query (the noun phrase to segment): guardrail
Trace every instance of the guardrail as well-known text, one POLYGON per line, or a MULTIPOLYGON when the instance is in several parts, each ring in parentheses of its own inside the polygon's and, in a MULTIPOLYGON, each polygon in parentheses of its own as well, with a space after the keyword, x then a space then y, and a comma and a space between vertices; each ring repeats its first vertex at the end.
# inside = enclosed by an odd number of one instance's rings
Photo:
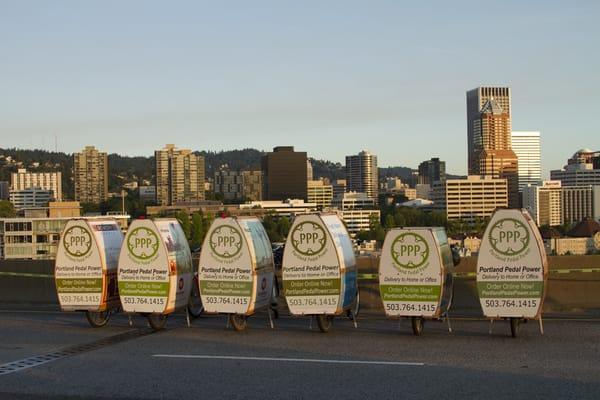
MULTIPOLYGON (((600 311, 600 256, 549 256, 549 271, 548 290, 544 307, 544 313, 583 313, 591 311, 600 311)), ((48 307, 59 309, 53 277, 54 260, 33 261, 29 260, 1 260, 0 265, 0 307, 4 304, 18 305, 25 308, 48 307)), ((451 310, 452 315, 477 316, 481 315, 475 279, 475 271, 476 259, 472 257, 463 259, 456 269, 454 298, 451 310)), ((378 278, 378 259, 374 257, 358 257, 359 273, 358 277, 362 310, 383 311, 379 295, 378 278)))

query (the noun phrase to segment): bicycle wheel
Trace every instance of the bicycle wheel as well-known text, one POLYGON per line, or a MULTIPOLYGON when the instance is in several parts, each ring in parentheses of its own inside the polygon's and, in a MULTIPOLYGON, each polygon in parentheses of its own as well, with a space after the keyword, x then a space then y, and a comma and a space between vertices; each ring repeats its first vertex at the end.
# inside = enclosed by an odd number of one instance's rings
POLYGON ((516 338, 518 336, 520 329, 520 323, 521 319, 520 318, 516 318, 512 317, 514 318, 510 318, 510 322, 511 334, 513 338, 516 338))
POLYGON ((412 318, 411 316, 411 322, 414 335, 419 336, 422 334, 424 325, 424 319, 421 317, 417 317, 413 316, 412 318))
POLYGON ((317 323, 320 330, 324 333, 329 332, 332 326, 333 322, 333 316, 332 316, 321 314, 317 315, 316 314, 317 323))
POLYGON ((159 314, 151 313, 153 314, 148 314, 147 317, 149 324, 152 329, 156 331, 161 330, 165 328, 168 315, 164 314, 159 314))
POLYGON ((91 326, 97 328, 105 326, 110 318, 110 312, 107 310, 99 312, 89 311, 85 311, 86 318, 91 326))
POLYGON ((200 317, 204 313, 204 309, 198 287, 197 282, 194 280, 193 286, 190 295, 188 302, 187 307, 188 312, 191 317, 196 318, 200 317))
POLYGON ((242 331, 246 329, 247 327, 247 318, 245 315, 239 314, 230 314, 229 316, 229 320, 235 331, 242 331))

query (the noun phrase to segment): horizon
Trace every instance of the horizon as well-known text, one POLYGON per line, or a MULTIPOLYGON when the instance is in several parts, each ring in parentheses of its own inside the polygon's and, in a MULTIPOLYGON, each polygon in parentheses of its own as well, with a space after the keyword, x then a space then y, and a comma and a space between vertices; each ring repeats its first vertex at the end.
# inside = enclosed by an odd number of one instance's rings
POLYGON ((595 20, 600 4, 590 1, 578 2, 576 6, 553 2, 505 2, 475 9, 468 2, 401 5, 393 2, 335 4, 278 2, 212 4, 206 3, 110 2, 99 3, 41 2, 35 8, 18 3, 6 4, 0 17, 0 50, 8 61, 0 65, 0 82, 4 95, 0 100, 0 133, 5 147, 54 149, 56 136, 59 151, 72 154, 91 142, 103 152, 142 157, 164 146, 165 139, 181 148, 218 152, 246 148, 268 151, 280 143, 288 143, 313 158, 345 164, 344 157, 367 149, 378 156, 378 165, 415 167, 434 156, 446 161, 447 171, 466 176, 467 142, 466 91, 486 84, 512 87, 512 127, 514 131, 541 131, 543 179, 548 178, 549 170, 560 169, 578 148, 599 148, 594 110, 600 106, 599 54, 590 50, 600 33, 595 20))

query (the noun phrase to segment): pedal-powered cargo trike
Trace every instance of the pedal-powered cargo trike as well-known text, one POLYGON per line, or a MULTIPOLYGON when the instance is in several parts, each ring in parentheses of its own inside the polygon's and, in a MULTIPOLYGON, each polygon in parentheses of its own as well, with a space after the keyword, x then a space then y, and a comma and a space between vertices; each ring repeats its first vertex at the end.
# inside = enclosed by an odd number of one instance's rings
POLYGON ((108 321, 112 312, 118 311, 120 304, 117 285, 117 263, 123 237, 118 224, 113 219, 72 219, 67 222, 60 239, 55 264, 55 283, 60 306, 63 311, 80 311, 85 312, 88 322, 95 327, 104 326, 108 321))
POLYGON ((451 329, 448 313, 453 298, 453 281, 452 272, 454 265, 453 255, 444 228, 436 227, 413 227, 393 229, 387 233, 382 249, 379 270, 379 283, 380 293, 386 316, 397 318, 405 317, 410 318, 414 335, 422 335, 425 320, 446 318, 450 333, 451 329))
MULTIPOLYGON (((292 315, 300 316, 307 315, 316 318, 320 331, 325 332, 330 331, 334 317, 347 313, 354 308, 358 293, 357 282, 357 266, 352 244, 347 229, 336 214, 308 214, 296 216, 288 235, 283 256, 282 271, 283 292, 289 309, 292 315)), ((350 316, 356 326, 355 316, 350 312, 350 316)))
POLYGON ((236 331, 246 330, 248 317, 263 308, 267 308, 271 327, 273 327, 270 307, 273 290, 274 270, 272 247, 262 223, 256 217, 243 217, 233 218, 229 217, 214 220, 205 238, 200 256, 198 270, 198 279, 201 298, 205 313, 217 313, 228 314, 228 321, 236 331))
POLYGON ((537 226, 526 210, 504 209, 495 212, 486 228, 477 259, 477 286, 480 302, 484 316, 490 319, 490 334, 493 321, 499 319, 505 319, 510 321, 511 333, 514 338, 518 335, 521 322, 531 319, 538 319, 540 331, 543 335, 542 311, 547 285, 548 264, 544 245, 537 226))
POLYGON ((125 237, 119 258, 118 269, 118 279, 119 290, 123 311, 127 313, 138 313, 146 316, 151 327, 156 330, 164 329, 168 315, 180 309, 187 309, 193 278, 191 253, 184 233, 178 221, 170 218, 151 220, 139 219, 132 222, 125 237))

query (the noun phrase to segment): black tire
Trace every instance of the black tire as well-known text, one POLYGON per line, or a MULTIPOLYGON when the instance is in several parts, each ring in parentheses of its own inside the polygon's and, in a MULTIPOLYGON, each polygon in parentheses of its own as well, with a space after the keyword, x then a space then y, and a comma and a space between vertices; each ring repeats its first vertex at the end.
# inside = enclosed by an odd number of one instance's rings
POLYGON ((233 327, 235 331, 244 331, 247 327, 247 316, 240 314, 230 314, 229 317, 229 321, 230 323, 233 327))
POLYGON ((162 330, 165 328, 168 315, 164 314, 160 314, 152 313, 147 315, 148 322, 151 328, 156 331, 162 330))
POLYGON ((198 318, 204 313, 204 309, 198 286, 197 281, 194 280, 187 307, 188 313, 192 318, 198 318))
POLYGON ((413 333, 416 336, 421 336, 423 331, 424 325, 424 319, 421 317, 412 316, 414 317, 411 317, 411 322, 413 333))
POLYGON ((317 314, 316 317, 318 326, 321 332, 325 333, 329 332, 332 326, 333 322, 333 316, 321 314, 317 314))
POLYGON ((272 293, 270 305, 270 308, 272 312, 273 319, 278 319, 279 317, 278 305, 279 301, 279 289, 277 279, 278 278, 274 277, 273 282, 272 293))
POLYGON ((110 310, 106 310, 101 312, 87 311, 85 312, 86 318, 92 327, 97 328, 105 326, 110 318, 110 310))
POLYGON ((352 320, 357 318, 360 310, 360 297, 359 292, 357 292, 357 296, 350 309, 347 310, 346 314, 348 318, 352 320))
POLYGON ((522 319, 513 317, 509 319, 511 320, 510 321, 511 335, 514 339, 515 338, 518 336, 520 328, 520 324, 521 320, 522 319))

